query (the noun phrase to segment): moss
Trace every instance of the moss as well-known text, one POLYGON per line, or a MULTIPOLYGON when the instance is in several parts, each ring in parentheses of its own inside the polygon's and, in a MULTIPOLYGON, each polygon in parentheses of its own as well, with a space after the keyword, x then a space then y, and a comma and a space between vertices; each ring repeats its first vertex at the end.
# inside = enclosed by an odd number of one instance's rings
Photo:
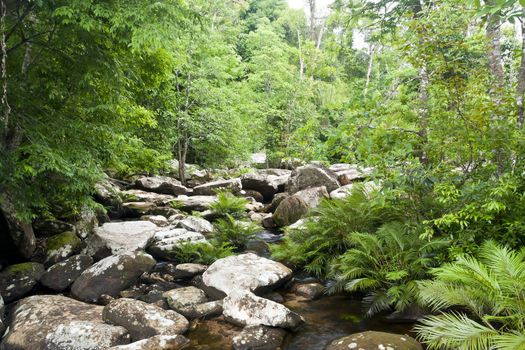
POLYGON ((67 245, 69 245, 73 247, 77 247, 81 242, 79 238, 72 232, 66 232, 53 236, 47 239, 46 245, 46 249, 48 252, 57 250, 67 245))
POLYGON ((35 271, 40 267, 40 264, 31 262, 25 262, 27 263, 22 263, 14 265, 12 265, 6 268, 7 272, 16 274, 17 273, 35 271))

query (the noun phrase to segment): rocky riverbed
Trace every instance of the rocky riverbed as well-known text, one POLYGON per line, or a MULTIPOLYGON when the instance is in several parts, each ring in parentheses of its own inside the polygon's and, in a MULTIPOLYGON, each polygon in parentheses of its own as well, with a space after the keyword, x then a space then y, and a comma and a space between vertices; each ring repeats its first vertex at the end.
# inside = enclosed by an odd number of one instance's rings
POLYGON ((204 172, 194 171, 187 187, 171 176, 139 177, 127 182, 108 179, 97 186, 96 199, 108 209, 107 215, 87 210, 74 221, 36 221, 33 227, 22 226, 5 209, 2 216, 4 239, 9 239, 19 263, 6 255, 0 275, 0 334, 4 334, 0 346, 1 350, 183 349, 351 349, 421 349, 421 345, 407 335, 410 326, 387 324, 361 317, 359 300, 348 300, 341 296, 326 296, 324 283, 310 278, 299 278, 289 267, 269 259, 267 244, 280 241, 282 227, 292 225, 300 226, 302 218, 324 198, 342 198, 356 181, 366 181, 371 170, 343 164, 326 168, 318 164, 311 164, 293 170, 269 169, 254 171, 238 178, 211 178, 204 172), (260 231, 243 252, 217 260, 210 265, 178 262, 175 253, 183 244, 206 243, 214 233, 214 213, 209 206, 217 200, 216 190, 225 190, 247 198, 246 212, 251 221, 262 226, 260 231), (372 330, 391 333, 363 332, 372 330))

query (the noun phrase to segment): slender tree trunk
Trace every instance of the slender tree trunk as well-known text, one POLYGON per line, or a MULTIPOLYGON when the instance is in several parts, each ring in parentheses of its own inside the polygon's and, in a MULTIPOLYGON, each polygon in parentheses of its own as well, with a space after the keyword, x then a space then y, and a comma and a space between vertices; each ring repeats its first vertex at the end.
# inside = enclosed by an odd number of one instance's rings
POLYGON ((521 54, 521 62, 519 70, 518 78, 518 82, 516 92, 517 114, 517 124, 519 128, 522 128, 524 123, 524 113, 525 109, 524 105, 525 83, 525 15, 521 19, 521 37, 522 41, 521 54))
POLYGON ((489 66, 494 80, 494 86, 496 90, 491 91, 496 99, 496 103, 501 104, 502 93, 504 85, 504 75, 502 63, 502 57, 500 45, 501 35, 500 31, 501 19, 498 13, 489 16, 486 28, 486 35, 489 42, 488 55, 489 66))
POLYGON ((375 48, 373 44, 370 44, 369 51, 369 60, 368 64, 366 80, 365 85, 364 96, 366 97, 368 90, 371 78, 372 69, 373 67, 373 63, 375 48))
POLYGON ((299 56, 300 74, 300 79, 302 80, 304 76, 304 72, 305 68, 304 61, 302 55, 302 49, 300 31, 298 30, 297 29, 298 46, 299 52, 299 56))
POLYGON ((311 40, 315 41, 315 34, 316 34, 315 30, 315 26, 316 6, 316 0, 308 0, 309 7, 310 13, 310 30, 311 40))
POLYGON ((319 50, 322 43, 323 35, 324 37, 325 26, 325 22, 323 19, 322 22, 320 25, 319 33, 318 36, 317 40, 316 49, 319 50))

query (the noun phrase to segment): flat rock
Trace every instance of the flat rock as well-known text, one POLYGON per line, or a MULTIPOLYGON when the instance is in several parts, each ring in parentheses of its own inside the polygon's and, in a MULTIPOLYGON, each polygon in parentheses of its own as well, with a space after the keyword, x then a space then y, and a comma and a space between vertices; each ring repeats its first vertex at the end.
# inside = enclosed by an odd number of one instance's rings
POLYGON ((331 342, 324 350, 335 350, 362 349, 369 350, 367 349, 392 350, 422 350, 421 344, 411 337, 406 335, 393 334, 382 332, 369 331, 365 332, 359 333, 337 339, 331 342))
POLYGON ((272 198, 280 189, 284 189, 284 185, 286 184, 290 177, 290 172, 279 176, 279 175, 270 174, 267 172, 258 172, 244 175, 241 180, 242 182, 242 188, 246 190, 253 190, 259 192, 264 198, 268 200, 272 198))
POLYGON ((189 340, 181 335, 159 335, 126 345, 112 347, 107 350, 175 350, 182 349, 189 344, 189 340))
POLYGON ((340 187, 336 174, 330 170, 318 164, 310 164, 298 168, 292 172, 290 179, 286 185, 287 192, 294 193, 308 188, 325 186, 328 192, 330 192, 340 187))
POLYGON ((206 196, 200 195, 191 196, 191 197, 181 195, 176 198, 174 202, 176 203, 175 205, 188 212, 197 211, 204 211, 210 208, 210 205, 217 201, 217 196, 213 195, 206 196))
POLYGON ((198 304, 206 303, 208 300, 205 293, 202 290, 192 286, 187 287, 179 288, 165 292, 163 295, 165 297, 170 308, 178 312, 182 312, 186 309, 194 306, 198 304))
POLYGON ((45 271, 43 264, 28 262, 9 266, 0 273, 0 293, 3 297, 6 303, 10 303, 23 297, 29 293, 37 285, 38 281, 45 271))
POLYGON ((156 204, 149 202, 127 202, 122 204, 123 209, 127 217, 135 217, 133 218, 139 217, 145 215, 154 213, 158 208, 156 204))
POLYGON ((174 311, 169 310, 165 310, 157 306, 133 299, 122 298, 113 301, 104 307, 103 314, 104 321, 110 324, 118 325, 126 328, 129 332, 133 341, 137 341, 159 335, 177 335, 185 333, 187 331, 189 324, 185 317, 174 311))
POLYGON ((96 302, 103 293, 112 296, 117 296, 119 292, 127 288, 135 282, 145 272, 149 271, 156 263, 154 259, 148 254, 141 252, 127 252, 105 258, 93 265, 82 273, 73 284, 71 290, 73 296, 81 300, 89 302, 96 302))
POLYGON ((199 319, 215 317, 219 316, 223 313, 222 300, 218 300, 216 301, 212 301, 204 303, 194 305, 181 309, 180 313, 189 319, 199 319))
POLYGON ((93 264, 93 260, 90 256, 84 255, 75 255, 61 262, 51 266, 42 276, 40 279, 41 284, 49 288, 59 292, 67 289, 82 273, 85 270, 93 264))
POLYGON ((286 335, 286 331, 282 329, 258 325, 256 326, 248 326, 244 328, 242 332, 233 338, 233 346, 234 350, 272 350, 281 349, 284 338, 286 335))
POLYGON ((236 179, 220 180, 216 181, 197 186, 193 188, 193 194, 197 196, 202 195, 214 195, 218 191, 223 190, 227 190, 233 193, 240 192, 242 188, 241 179, 235 178, 236 179))
POLYGON ((54 295, 40 295, 28 297, 22 300, 12 310, 9 322, 9 332, 1 342, 0 349, 5 350, 82 350, 105 349, 118 345, 128 344, 130 340, 128 331, 122 327, 109 325, 103 322, 102 317, 103 307, 84 303, 67 297, 54 295))
POLYGON ((174 255, 179 247, 183 244, 191 242, 195 243, 202 242, 206 242, 205 237, 201 233, 189 231, 185 229, 171 229, 173 230, 161 231, 156 233, 154 237, 154 242, 149 246, 148 251, 156 257, 166 259, 171 259, 175 257, 174 255))
POLYGON ((122 222, 116 222, 106 223, 95 230, 94 234, 89 237, 86 241, 87 245, 83 253, 87 255, 93 256, 102 251, 107 251, 111 254, 116 254, 134 251, 140 249, 145 249, 147 245, 151 242, 155 234, 160 228, 152 222, 144 221, 126 221, 122 222))
POLYGON ((281 263, 264 258, 252 253, 248 253, 235 256, 231 256, 215 261, 204 273, 202 277, 203 281, 207 286, 212 287, 227 294, 240 290, 252 291, 258 293, 263 293, 273 289, 284 283, 291 278, 292 271, 281 263))
POLYGON ((169 177, 157 176, 152 177, 144 177, 137 179, 135 183, 136 187, 145 191, 153 192, 162 194, 175 195, 180 195, 188 193, 188 189, 184 186, 177 180, 169 177))
POLYGON ((169 226, 170 223, 166 217, 161 215, 146 215, 141 217, 141 220, 148 221, 156 225, 156 226, 163 227, 169 226))
POLYGON ((212 224, 208 221, 202 218, 194 216, 188 216, 179 222, 179 225, 186 230, 206 234, 213 232, 214 228, 212 224))
POLYGON ((168 194, 162 194, 140 190, 134 189, 123 191, 121 193, 123 198, 125 202, 144 202, 153 203, 158 206, 162 206, 169 205, 170 202, 176 198, 176 196, 168 194))
POLYGON ((288 329, 297 329, 304 321, 301 316, 290 310, 283 305, 258 296, 250 292, 240 290, 230 293, 223 301, 223 314, 228 321, 243 326, 250 326, 263 325, 288 329))

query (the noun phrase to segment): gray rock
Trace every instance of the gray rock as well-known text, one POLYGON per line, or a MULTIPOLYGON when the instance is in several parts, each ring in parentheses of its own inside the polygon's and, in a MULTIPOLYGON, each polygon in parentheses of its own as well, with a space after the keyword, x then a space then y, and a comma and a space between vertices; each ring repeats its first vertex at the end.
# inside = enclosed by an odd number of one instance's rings
POLYGON ((264 326, 246 326, 241 333, 233 338, 233 346, 234 350, 273 350, 280 349, 286 335, 286 331, 282 329, 264 326))
POLYGON ((207 270, 208 266, 206 265, 191 263, 182 263, 184 264, 179 264, 175 266, 169 273, 176 279, 181 279, 192 278, 197 275, 199 275, 203 273, 207 270))
POLYGON ((308 204, 299 196, 293 195, 283 200, 279 205, 275 211, 273 215, 273 220, 277 226, 281 227, 290 225, 296 222, 309 212, 310 208, 308 204))
POLYGON ((298 168, 292 172, 291 178, 286 185, 286 190, 291 193, 295 193, 308 188, 325 186, 328 192, 330 192, 340 187, 335 173, 324 167, 317 164, 310 164, 298 168))
POLYGON ((181 335, 159 335, 126 345, 117 346, 109 348, 108 350, 175 350, 182 349, 189 344, 189 340, 181 335))
POLYGON ((97 212, 90 208, 86 206, 84 206, 74 224, 74 231, 78 237, 84 239, 93 233, 98 226, 99 222, 97 216, 97 212))
POLYGON ((213 232, 214 228, 212 224, 208 221, 202 218, 201 218, 194 216, 189 216, 180 221, 179 225, 183 228, 189 231, 197 232, 205 234, 213 232))
POLYGON ((290 197, 290 194, 286 193, 277 193, 274 197, 270 205, 269 205, 265 208, 265 212, 270 213, 274 213, 277 208, 282 201, 287 198, 290 197))
POLYGON ((324 294, 325 288, 322 284, 318 283, 298 283, 293 287, 293 291, 294 293, 303 297, 308 300, 312 300, 316 299, 322 295, 324 294))
POLYGON ((183 244, 192 242, 193 243, 206 242, 205 237, 201 233, 189 231, 182 229, 174 229, 170 230, 157 232, 154 237, 154 242, 149 246, 148 251, 149 252, 156 257, 164 259, 172 259, 176 257, 177 249, 183 244))
POLYGON ((145 215, 152 214, 158 209, 156 205, 154 203, 148 202, 127 202, 122 205, 127 217, 139 217, 145 215))
POLYGON ((393 350, 422 350, 421 344, 411 337, 406 335, 403 335, 371 331, 358 333, 337 339, 331 342, 324 350, 337 350, 360 349, 370 349, 393 350))
POLYGON ((66 290, 82 273, 85 270, 93 264, 93 260, 90 256, 84 255, 76 255, 52 266, 44 273, 40 279, 40 283, 45 286, 58 292, 66 290))
POLYGON ((148 221, 156 225, 156 226, 163 227, 169 226, 170 223, 169 222, 167 218, 161 215, 146 215, 141 217, 141 220, 148 221))
POLYGON ((165 310, 157 306, 146 303, 138 300, 123 298, 112 301, 104 307, 103 314, 104 321, 110 324, 118 325, 126 328, 129 332, 133 341, 137 341, 159 335, 177 335, 185 333, 187 331, 189 324, 185 317, 174 311, 169 310, 165 310))
POLYGON ((67 297, 48 295, 38 295, 29 297, 20 301, 12 311, 9 323, 9 331, 0 346, 1 350, 82 350, 105 349, 113 346, 127 344, 131 341, 126 328, 105 324, 102 320, 102 307, 83 303, 67 297))
POLYGON ((335 190, 330 193, 330 198, 333 199, 343 199, 349 196, 352 189, 354 185, 352 184, 347 184, 349 185, 345 185, 335 190))
POLYGON ((116 222, 106 223, 96 229, 94 234, 89 237, 86 241, 87 246, 82 253, 92 256, 99 255, 101 251, 106 251, 112 254, 134 251, 138 249, 145 249, 147 245, 151 242, 155 234, 160 228, 153 223, 146 221, 126 221, 122 222, 116 222))
POLYGON ((38 281, 45 271, 43 264, 28 262, 9 266, 0 273, 0 295, 2 295, 6 303, 10 303, 23 297, 29 293, 36 286, 38 281))
POLYGON ((212 287, 227 294, 240 290, 252 291, 258 293, 263 293, 271 290, 281 285, 291 278, 292 271, 282 264, 256 255, 252 253, 236 255, 217 260, 203 273, 203 281, 207 286, 212 287))
POLYGON ((239 194, 244 197, 247 198, 252 198, 256 201, 259 202, 263 202, 265 198, 264 197, 261 193, 255 190, 247 189, 243 189, 239 194))
POLYGON ((258 192, 267 200, 271 199, 280 189, 282 189, 290 177, 290 171, 286 174, 279 176, 267 173, 259 172, 257 173, 253 173, 247 174, 242 177, 242 188, 246 190, 253 190, 258 192))
POLYGON ((183 308, 180 312, 182 314, 189 319, 200 319, 207 318, 216 317, 221 315, 223 311, 222 300, 212 301, 183 308))
POLYGON ((142 273, 149 271, 156 263, 154 259, 148 254, 141 252, 128 252, 117 255, 113 255, 104 259, 93 265, 82 273, 73 284, 71 290, 73 296, 81 300, 89 302, 96 302, 103 293, 112 296, 117 296, 119 292, 125 289, 138 280, 142 273))
POLYGON ((204 211, 209 209, 210 205, 217 201, 217 196, 205 196, 197 195, 192 197, 184 196, 178 196, 175 200, 175 206, 179 207, 184 210, 188 212, 197 211, 204 211))
POLYGON ((142 190, 133 189, 131 190, 127 190, 121 192, 124 201, 129 202, 143 202, 152 203, 158 206, 164 206, 169 205, 170 202, 176 198, 174 195, 157 193, 144 191, 142 190))
POLYGON ((174 289, 166 292, 162 295, 165 297, 170 308, 176 311, 184 314, 184 311, 198 304, 206 303, 208 300, 205 293, 202 290, 192 286, 186 287, 174 289))
POLYGON ((81 248, 81 241, 75 233, 71 232, 65 232, 60 234, 52 236, 46 239, 45 248, 46 259, 45 262, 47 266, 51 265, 66 259, 71 256, 78 252, 81 248))
POLYGON ((217 191, 222 190, 227 190, 233 193, 241 192, 242 186, 241 181, 238 177, 234 179, 224 180, 220 180, 212 182, 197 186, 193 188, 193 194, 197 196, 202 195, 214 195, 217 191))
POLYGON ((184 186, 178 180, 168 177, 158 176, 153 177, 143 177, 136 180, 135 184, 137 188, 147 191, 152 192, 163 194, 174 195, 182 195, 188 193, 188 189, 184 186))
POLYGON ((293 195, 300 198, 307 204, 309 208, 313 208, 317 207, 320 203, 322 199, 329 198, 329 194, 324 186, 319 187, 315 187, 302 190, 293 195))
POLYGON ((247 326, 263 325, 295 330, 304 322, 301 316, 290 310, 283 305, 257 296, 252 293, 247 291, 237 290, 229 294, 223 301, 223 314, 228 321, 238 325, 247 326))

